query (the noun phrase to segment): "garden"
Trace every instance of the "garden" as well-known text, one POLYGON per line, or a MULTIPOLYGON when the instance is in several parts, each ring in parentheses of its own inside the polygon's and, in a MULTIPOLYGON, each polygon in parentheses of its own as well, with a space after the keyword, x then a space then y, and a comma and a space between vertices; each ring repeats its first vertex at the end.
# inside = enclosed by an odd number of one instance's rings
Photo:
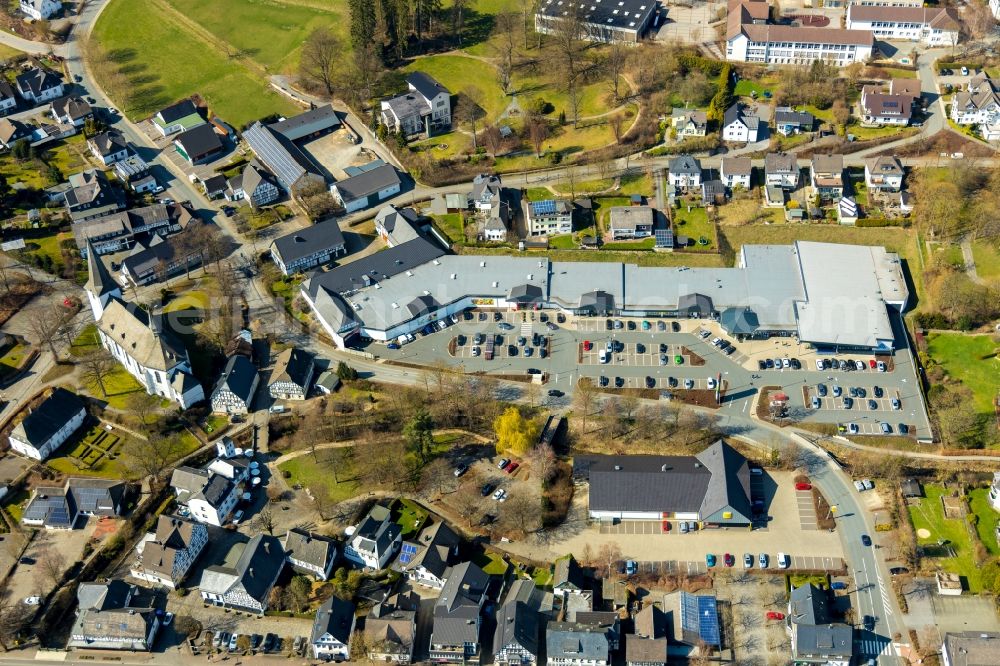
POLYGON ((958 574, 964 578, 964 584, 970 592, 977 593, 981 590, 980 573, 975 560, 972 540, 964 517, 946 518, 942 498, 951 496, 951 491, 940 485, 928 484, 924 486, 925 497, 915 500, 907 507, 918 541, 924 552, 923 557, 931 561, 945 571, 958 574))
POLYGON ((91 426, 80 439, 72 438, 50 459, 45 463, 51 468, 64 474, 96 476, 114 478, 122 476, 117 461, 121 453, 123 438, 99 422, 91 426))
POLYGON ((1000 346, 990 335, 971 335, 960 333, 932 332, 927 335, 928 351, 932 360, 941 366, 950 377, 958 381, 972 392, 977 413, 984 414, 993 414, 993 402, 998 390, 997 378, 1000 374, 1000 359, 998 353, 1000 346))

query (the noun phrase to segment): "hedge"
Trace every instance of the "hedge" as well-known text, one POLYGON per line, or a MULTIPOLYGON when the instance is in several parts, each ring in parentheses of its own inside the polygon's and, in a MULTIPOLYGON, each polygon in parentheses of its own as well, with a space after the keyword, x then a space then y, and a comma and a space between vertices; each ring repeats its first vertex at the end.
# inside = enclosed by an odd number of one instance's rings
POLYGON ((904 226, 909 226, 903 219, 898 220, 894 220, 883 218, 863 218, 857 220, 855 226, 860 227, 881 227, 904 226))

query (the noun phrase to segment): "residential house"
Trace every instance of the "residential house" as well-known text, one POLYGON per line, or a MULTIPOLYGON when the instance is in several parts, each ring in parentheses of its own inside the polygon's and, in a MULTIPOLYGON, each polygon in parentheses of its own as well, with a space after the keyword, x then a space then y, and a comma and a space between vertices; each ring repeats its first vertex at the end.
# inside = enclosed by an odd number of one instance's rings
POLYGON ((226 523, 237 504, 241 495, 240 486, 232 480, 223 475, 204 469, 182 466, 173 471, 170 482, 176 496, 178 505, 187 506, 192 520, 210 525, 221 526, 226 523))
POLYGON ((850 625, 832 621, 828 592, 810 583, 792 589, 787 613, 790 624, 793 659, 799 663, 812 663, 833 666, 850 666, 853 656, 853 629, 850 625))
POLYGON ((375 230, 390 249, 422 235, 416 226, 420 216, 414 209, 407 207, 399 209, 390 204, 383 207, 375 217, 375 230))
POLYGON ((978 124, 982 126, 995 124, 1000 118, 1000 81, 993 80, 986 73, 978 73, 970 79, 965 89, 956 91, 953 96, 950 113, 950 118, 959 125, 978 124))
POLYGON ((283 545, 288 563, 299 573, 305 573, 312 576, 318 580, 324 581, 328 579, 337 556, 337 545, 334 540, 299 528, 293 528, 286 533, 283 545))
POLYGON ((803 132, 812 132, 815 122, 815 118, 811 113, 795 110, 790 107, 776 107, 772 118, 776 131, 785 136, 789 136, 803 132))
POLYGON ((747 112, 746 108, 742 103, 737 101, 732 104, 725 112, 722 124, 722 139, 726 141, 746 143, 755 143, 758 139, 760 120, 758 116, 747 112))
POLYGON ((787 189, 795 189, 799 186, 800 172, 795 154, 785 153, 767 153, 765 157, 765 184, 787 189))
POLYGON ((109 182, 102 171, 90 169, 70 176, 69 181, 70 188, 64 192, 64 199, 71 221, 75 223, 107 215, 126 208, 126 203, 122 191, 109 182))
POLYGON ((92 155, 104 165, 109 166, 129 156, 129 144, 121 133, 115 129, 109 129, 88 139, 88 147, 92 155))
POLYGON ((976 631, 966 631, 964 632, 945 632, 941 648, 941 654, 943 666, 991 666, 996 663, 997 655, 1000 648, 1000 632, 976 631))
POLYGON ((188 272, 201 264, 203 259, 202 247, 192 247, 183 241, 180 235, 165 238, 159 235, 152 235, 144 246, 136 246, 128 256, 121 262, 121 273, 123 278, 136 287, 168 279, 183 272, 188 272))
POLYGON ((177 152, 192 165, 210 160, 222 153, 225 147, 218 134, 210 124, 202 124, 186 130, 177 135, 173 140, 177 152))
POLYGON ((599 628, 591 626, 579 626, 571 622, 550 622, 546 628, 547 665, 552 666, 609 666, 611 650, 607 634, 599 628))
POLYGON ((724 203, 727 196, 727 189, 725 184, 722 180, 716 179, 702 181, 701 191, 703 204, 707 206, 724 203))
POLYGON ((213 412, 229 414, 247 414, 250 410, 259 380, 257 369, 251 361, 242 355, 233 355, 228 358, 226 365, 220 378, 211 395, 210 400, 213 412))
POLYGON ((871 58, 875 49, 875 39, 872 31, 785 25, 774 25, 769 23, 769 4, 763 0, 729 0, 726 37, 726 59, 730 61, 763 63, 771 65, 794 64, 807 65, 818 60, 840 67, 856 62, 866 62, 871 58))
POLYGON ((666 617, 661 608, 653 604, 648 604, 634 616, 634 632, 627 637, 625 648, 625 658, 627 666, 664 666, 667 662, 668 642, 666 628, 666 617))
MULTIPOLYGON (((588 11, 584 10, 592 5, 580 3, 581 14, 578 19, 581 39, 599 43, 621 42, 632 44, 638 43, 648 28, 656 11, 656 3, 650 3, 643 0, 620 0, 616 3, 604 5, 596 4, 588 11)), ((535 16, 535 29, 537 33, 546 34, 558 32, 567 12, 563 0, 543 0, 537 6, 535 16)))
MULTIPOLYGON (((194 213, 183 204, 156 204, 119 212, 77 223, 72 226, 77 247, 83 258, 89 257, 89 248, 91 244, 98 256, 130 249, 135 245, 149 246, 153 235, 166 236, 180 232, 196 219, 194 213)), ((116 167, 126 163, 120 161, 116 167)))
POLYGON ((538 612, 522 600, 508 599, 498 610, 496 618, 496 628, 493 641, 494 663, 500 666, 536 666, 540 652, 539 637, 540 620, 538 612))
POLYGON ((889 94, 903 96, 911 98, 911 108, 915 108, 922 105, 922 100, 921 81, 917 79, 894 78, 889 81, 889 94))
POLYGON ((271 257, 284 275, 290 275, 308 270, 329 263, 338 257, 347 254, 346 243, 337 220, 330 219, 293 232, 275 239, 270 246, 271 257))
POLYGON ((811 161, 810 170, 810 182, 813 192, 819 196, 821 200, 836 202, 844 195, 844 180, 843 176, 844 166, 843 156, 839 154, 831 154, 829 155, 814 155, 811 161))
POLYGON ((532 202, 522 199, 522 205, 526 229, 529 236, 541 235, 546 236, 572 233, 573 208, 569 200, 545 200, 532 202))
POLYGON ((358 211, 381 202, 399 193, 402 183, 394 167, 376 160, 377 164, 369 165, 373 168, 364 168, 358 173, 336 183, 331 186, 331 192, 339 204, 344 207, 347 213, 358 211))
MULTIPOLYGON (((253 208, 259 208, 278 200, 281 193, 273 177, 257 160, 253 159, 246 166, 241 173, 229 179, 228 186, 225 196, 227 200, 233 201, 247 200, 253 208)), ((209 189, 206 184, 206 195, 209 189)))
POLYGON ((31 18, 37 21, 47 20, 62 10, 62 3, 56 0, 20 0, 19 5, 22 12, 31 18))
POLYGON ((163 137, 189 130, 206 123, 191 99, 184 99, 161 110, 152 117, 152 124, 163 137))
POLYGON ((15 83, 18 92, 22 98, 36 105, 53 100, 64 95, 64 85, 59 75, 47 69, 35 66, 16 76, 15 83))
POLYGON ((416 633, 416 614, 419 607, 419 597, 413 593, 397 593, 374 605, 366 618, 364 631, 366 643, 369 647, 367 656, 373 661, 381 661, 404 665, 412 662, 416 633))
POLYGON ((6 149, 11 149, 16 142, 22 139, 30 140, 33 131, 31 127, 16 119, 2 118, 0 121, 0 146, 6 149))
POLYGON ((706 136, 708 123, 707 114, 703 111, 692 109, 680 108, 682 109, 673 109, 671 117, 671 124, 675 131, 678 140, 691 137, 702 137, 706 136))
POLYGON ((486 219, 482 227, 482 240, 489 242, 502 242, 507 240, 510 230, 507 222, 503 218, 490 216, 486 219))
POLYGON ((655 221, 655 210, 648 206, 617 206, 610 209, 610 229, 613 240, 645 238, 652 235, 655 221))
POLYGON ((424 529, 414 542, 403 542, 398 560, 400 568, 410 581, 420 585, 442 590, 446 582, 446 574, 457 556, 462 538, 443 521, 439 521, 424 529))
POLYGON ((308 395, 315 368, 314 357, 310 352, 293 347, 281 352, 275 360, 275 365, 270 378, 269 391, 272 398, 287 400, 304 400, 308 395))
POLYGON ((900 191, 905 173, 902 165, 897 157, 883 156, 869 159, 865 163, 865 182, 868 190, 896 192, 900 191))
POLYGON ((138 155, 130 155, 114 164, 114 169, 119 181, 123 183, 130 189, 137 194, 160 191, 163 189, 151 174, 149 165, 138 155))
POLYGON ((60 387, 55 387, 50 395, 34 408, 28 410, 22 421, 13 427, 8 437, 10 448, 15 452, 35 460, 44 461, 66 441, 83 424, 86 417, 86 409, 83 401, 76 395, 60 387))
POLYGON ((702 168, 699 160, 689 155, 681 155, 670 159, 668 167, 668 183, 679 190, 686 190, 700 187, 701 181, 702 168))
POLYGON ((16 110, 18 102, 14 89, 7 80, 2 80, 0 83, 0 117, 16 110))
POLYGON ((918 41, 928 46, 956 46, 959 40, 960 28, 959 18, 952 8, 934 7, 890 7, 857 5, 852 3, 847 9, 846 28, 852 30, 868 30, 878 39, 884 41, 918 41))
POLYGON ((604 578, 601 582, 601 597, 603 602, 603 606, 602 610, 609 610, 616 611, 629 606, 629 601, 630 593, 625 580, 614 580, 610 578, 604 578))
POLYGON ((130 570, 130 574, 135 578, 174 589, 181 585, 191 567, 204 549, 208 541, 208 528, 203 524, 173 515, 169 516, 161 514, 157 519, 155 531, 148 533, 136 546, 137 556, 130 570))
POLYGON ((472 190, 469 196, 472 206, 477 212, 484 213, 489 213, 500 203, 503 186, 500 176, 491 174, 479 174, 474 177, 472 190))
POLYGON ((258 534, 247 543, 235 543, 223 562, 236 562, 232 565, 225 564, 209 566, 203 572, 199 588, 203 602, 221 607, 263 614, 267 610, 270 592, 284 567, 285 556, 280 542, 276 537, 258 534))
POLYGON ((79 518, 88 516, 113 517, 120 514, 125 488, 123 483, 117 480, 82 477, 70 477, 63 486, 47 487, 36 487, 22 515, 22 523, 27 526, 40 527, 47 529, 73 529, 79 518))
POLYGON ((434 605, 432 632, 430 638, 429 659, 438 663, 479 664, 481 656, 481 613, 489 583, 489 576, 473 562, 464 562, 453 567, 447 576, 448 580, 434 605))
POLYGON ((720 176, 724 184, 731 190, 736 187, 740 187, 746 190, 750 190, 752 179, 752 160, 748 157, 723 157, 721 163, 720 176))
POLYGON ((148 651, 152 649, 160 624, 159 616, 150 603, 140 603, 139 588, 118 579, 112 579, 105 583, 87 582, 80 583, 77 589, 78 605, 67 645, 67 648, 148 651))
POLYGON ((585 587, 584 573, 575 559, 570 555, 556 560, 554 564, 553 585, 553 591, 557 594, 565 596, 569 595, 592 596, 592 591, 585 587))
POLYGON ((344 548, 344 557, 359 566, 371 569, 383 569, 400 548, 401 541, 401 527, 392 518, 390 509, 377 503, 356 528, 344 548))
POLYGON ((94 116, 93 108, 81 97, 74 95, 70 95, 53 100, 50 105, 50 114, 57 122, 78 127, 83 126, 88 119, 92 119, 94 116))
MULTIPOLYGON (((210 200, 216 200, 227 196, 230 192, 230 182, 223 174, 217 174, 203 180, 202 183, 206 197, 210 200)), ((242 179, 239 184, 242 185, 242 179)))
POLYGON ((188 353, 172 332, 163 328, 160 318, 134 306, 127 305, 122 299, 121 287, 113 281, 97 252, 88 243, 88 278, 85 288, 96 321, 100 342, 126 370, 135 377, 148 392, 178 403, 184 408, 205 399, 204 390, 192 375, 188 353))
POLYGON ((310 645, 313 658, 328 661, 346 661, 350 659, 350 645, 355 623, 355 607, 353 603, 341 599, 333 594, 317 610, 310 636, 310 645))
POLYGON ((912 113, 912 97, 905 95, 892 95, 881 92, 878 86, 867 85, 862 88, 859 104, 860 118, 863 123, 871 125, 909 125, 912 113))
POLYGON ((408 75, 406 80, 408 88, 406 93, 381 102, 381 121, 390 131, 404 134, 408 136, 421 134, 428 137, 449 130, 451 126, 451 93, 430 75, 417 71, 408 75))
POLYGON ((668 615, 671 626, 668 626, 670 642, 683 644, 690 647, 707 648, 720 648, 722 641, 717 598, 712 594, 695 594, 682 591, 677 591, 664 595, 663 612, 668 615))
POLYGON ((605 633, 608 639, 609 647, 612 651, 617 651, 621 644, 621 630, 619 613, 614 611, 582 611, 577 613, 574 622, 577 628, 590 627, 605 633))

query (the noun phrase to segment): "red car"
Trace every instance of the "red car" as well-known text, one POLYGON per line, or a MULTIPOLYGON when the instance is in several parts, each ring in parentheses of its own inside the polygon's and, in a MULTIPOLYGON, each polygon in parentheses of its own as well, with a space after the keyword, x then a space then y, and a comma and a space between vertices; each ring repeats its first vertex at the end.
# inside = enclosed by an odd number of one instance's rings
POLYGON ((662 532, 668 532, 670 529, 670 522, 667 520, 663 520, 662 523, 662 532))
POLYGON ((724 563, 726 567, 733 567, 735 563, 735 559, 733 555, 729 553, 725 553, 724 558, 724 563))
POLYGON ((877 365, 877 363, 875 359, 870 359, 869 361, 869 365, 871 369, 876 369, 877 365))
POLYGON ((592 341, 586 340, 583 343, 583 350, 585 351, 589 351, 591 350, 593 346, 591 342, 592 341))
POLYGON ((798 491, 807 491, 812 489, 811 484, 803 482, 795 483, 795 489, 798 491))
POLYGON ((785 618, 784 614, 779 612, 773 611, 768 611, 766 614, 766 618, 769 620, 782 620, 785 618))
POLYGON ((508 474, 512 474, 519 466, 519 463, 513 461, 507 466, 506 471, 508 474))

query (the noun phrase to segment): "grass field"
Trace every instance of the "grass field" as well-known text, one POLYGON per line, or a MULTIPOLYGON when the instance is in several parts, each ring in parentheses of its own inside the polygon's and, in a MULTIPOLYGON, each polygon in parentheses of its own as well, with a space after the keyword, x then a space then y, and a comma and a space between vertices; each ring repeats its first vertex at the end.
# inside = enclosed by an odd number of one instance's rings
POLYGON ((706 210, 700 207, 692 207, 690 213, 685 205, 673 210, 674 234, 684 235, 693 241, 694 245, 688 247, 689 251, 714 251, 718 249, 718 242, 715 225, 709 221, 706 210), (699 242, 700 237, 708 240, 708 244, 704 245, 699 242))
POLYGON ((464 244, 465 240, 463 222, 461 213, 449 213, 449 214, 433 216, 433 218, 442 232, 454 243, 464 244))
POLYGON ((499 554, 490 552, 483 552, 473 557, 473 562, 483 569, 484 572, 490 575, 500 576, 506 573, 508 565, 499 554))
POLYGON ((945 540, 955 552, 955 557, 934 558, 944 571, 956 573, 966 578, 969 591, 976 593, 981 589, 979 570, 974 563, 971 540, 962 519, 945 519, 940 499, 945 493, 944 487, 933 485, 925 485, 925 497, 908 507, 910 516, 914 529, 918 531, 918 543, 922 545, 935 544, 940 540, 945 540), (921 538, 919 534, 920 529, 928 530, 929 536, 921 538))
POLYGON ((318 488, 325 487, 332 502, 340 502, 351 498, 358 494, 360 487, 353 464, 348 458, 338 458, 337 449, 318 450, 315 460, 309 453, 279 464, 279 471, 290 474, 286 481, 290 486, 299 485, 310 488, 314 494, 318 488), (335 463, 338 469, 332 469, 335 463))
POLYGON ((988 497, 989 488, 979 488, 969 492, 969 502, 971 511, 978 516, 977 531, 980 539, 991 555, 1000 555, 1000 545, 997 540, 996 533, 996 527, 1000 519, 1000 514, 991 507, 988 497))
POLYGON ((11 58, 21 55, 23 52, 11 47, 4 44, 0 44, 0 61, 5 61, 11 58))
POLYGON ((998 359, 998 346, 988 335, 967 335, 960 333, 931 333, 928 337, 928 351, 931 357, 944 368, 951 377, 959 381, 973 392, 977 413, 992 413, 992 402, 1000 385, 1000 359, 998 359))
POLYGON ((459 94, 468 87, 473 86, 479 90, 480 96, 478 103, 485 112, 488 120, 495 120, 507 105, 508 101, 496 81, 496 75, 492 66, 478 59, 457 55, 436 55, 417 59, 405 68, 405 72, 422 71, 432 76, 455 94, 459 94))
MULTIPOLYGON (((113 0, 101 16, 94 30, 94 36, 107 52, 114 53, 135 88, 132 105, 123 110, 134 120, 143 118, 174 101, 197 92, 206 100, 212 111, 236 127, 275 112, 291 114, 296 108, 237 60, 229 58, 213 44, 206 43, 156 7, 140 0, 113 0)), ((203 3, 207 12, 218 11, 218 3, 203 3)), ((247 24, 234 22, 243 31, 247 24)), ((220 10, 219 16, 229 16, 220 10)))
POLYGON ((400 525, 402 537, 406 539, 416 535, 425 523, 428 517, 428 513, 421 507, 413 501, 406 499, 398 499, 392 506, 395 518, 395 522, 400 525))
POLYGON ((6 350, 0 358, 0 378, 6 377, 17 371, 26 357, 28 350, 24 345, 16 344, 6 350))
POLYGON ((79 356, 93 350, 100 344, 96 324, 89 324, 81 331, 73 341, 70 349, 70 353, 75 356, 79 356))
POLYGON ((982 278, 990 280, 1000 280, 1000 249, 993 245, 980 241, 972 242, 972 249, 978 275, 982 278))
POLYGON ((103 380, 104 388, 107 392, 107 397, 102 391, 100 387, 95 383, 88 384, 84 387, 88 394, 100 400, 106 400, 109 405, 117 409, 126 409, 128 396, 136 392, 144 390, 137 380, 120 365, 116 363, 113 369, 103 380))
POLYGON ((72 437, 45 463, 51 468, 64 474, 94 476, 109 478, 122 478, 122 473, 118 461, 118 457, 126 441, 115 432, 106 430, 98 423, 86 430, 81 430, 77 437, 72 437))

